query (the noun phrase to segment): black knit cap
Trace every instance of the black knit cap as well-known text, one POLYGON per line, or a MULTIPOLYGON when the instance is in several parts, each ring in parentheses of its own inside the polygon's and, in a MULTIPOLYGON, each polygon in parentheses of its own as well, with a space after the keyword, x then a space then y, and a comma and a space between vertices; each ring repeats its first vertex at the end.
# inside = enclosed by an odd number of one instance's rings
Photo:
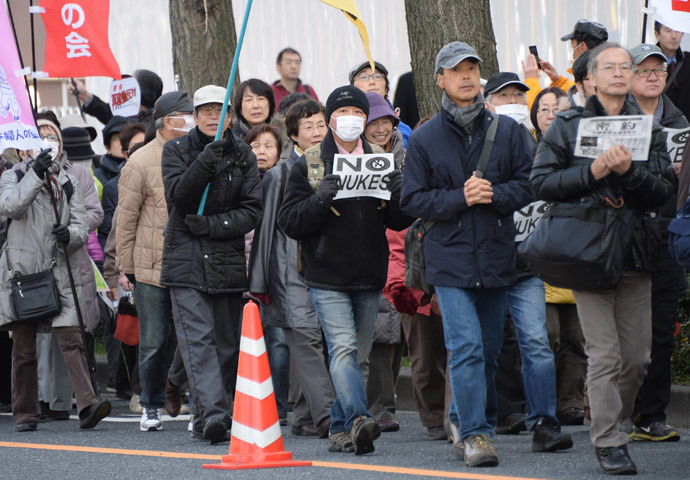
POLYGON ((87 160, 95 158, 97 156, 91 146, 91 140, 89 132, 85 129, 80 127, 67 127, 62 130, 63 146, 64 151, 67 152, 68 160, 72 161, 87 160))
POLYGON ((358 88, 350 85, 346 85, 335 89, 329 96, 326 102, 326 122, 329 123, 331 114, 337 109, 344 106, 352 106, 360 108, 368 117, 369 113, 369 103, 365 93, 358 88))

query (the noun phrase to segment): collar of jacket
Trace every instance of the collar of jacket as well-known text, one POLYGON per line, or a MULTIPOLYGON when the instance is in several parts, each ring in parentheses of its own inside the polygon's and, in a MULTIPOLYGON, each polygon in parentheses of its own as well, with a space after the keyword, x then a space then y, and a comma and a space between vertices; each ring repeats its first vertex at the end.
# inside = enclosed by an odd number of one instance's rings
POLYGON ((110 172, 116 174, 118 173, 125 162, 125 158, 118 158, 113 156, 109 154, 106 154, 101 157, 100 166, 102 169, 110 172))
MULTIPOLYGON (((593 95, 587 99, 584 108, 583 117, 605 116, 612 116, 608 114, 596 95, 593 95)), ((621 110, 617 115, 638 115, 638 109, 634 106, 626 99, 621 110)))
POLYGON ((484 98, 481 92, 478 93, 474 102, 470 105, 462 107, 456 104, 448 95, 444 90, 441 102, 442 108, 446 113, 452 122, 470 135, 476 126, 479 119, 484 110, 484 98))

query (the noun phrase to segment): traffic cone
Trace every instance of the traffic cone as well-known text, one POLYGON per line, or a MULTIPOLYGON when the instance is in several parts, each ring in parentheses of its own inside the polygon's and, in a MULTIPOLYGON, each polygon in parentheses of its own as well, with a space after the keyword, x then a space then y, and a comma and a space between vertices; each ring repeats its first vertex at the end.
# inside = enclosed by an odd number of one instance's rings
POLYGON ((292 454, 284 450, 272 381, 258 307, 256 303, 250 301, 244 308, 237 378, 229 454, 222 456, 222 464, 204 464, 202 468, 231 470, 240 469, 303 466, 311 466, 312 462, 292 460, 292 454))

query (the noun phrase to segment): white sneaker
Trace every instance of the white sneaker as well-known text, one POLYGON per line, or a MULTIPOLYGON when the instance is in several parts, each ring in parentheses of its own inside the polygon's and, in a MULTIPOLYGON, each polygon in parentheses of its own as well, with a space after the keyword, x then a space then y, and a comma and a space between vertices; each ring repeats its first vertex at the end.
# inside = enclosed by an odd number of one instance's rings
POLYGON ((132 394, 132 395, 129 402, 129 407, 131 412, 135 413, 140 414, 138 413, 143 413, 143 408, 140 404, 140 396, 136 394, 132 394))
POLYGON ((162 428, 162 424, 160 420, 160 415, 161 409, 149 408, 144 408, 143 411, 140 423, 140 431, 160 431, 162 428))
POLYGON ((190 432, 194 432, 193 431, 194 416, 190 415, 190 418, 187 429, 189 433, 190 432))

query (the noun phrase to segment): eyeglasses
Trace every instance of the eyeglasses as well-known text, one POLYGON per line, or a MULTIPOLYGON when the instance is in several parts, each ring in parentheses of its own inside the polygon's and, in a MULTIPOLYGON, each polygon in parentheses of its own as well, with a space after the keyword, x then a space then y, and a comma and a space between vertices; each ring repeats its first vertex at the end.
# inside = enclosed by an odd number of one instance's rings
POLYGON ((57 136, 53 135, 50 135, 46 136, 41 136, 41 139, 54 142, 59 142, 59 138, 57 136))
POLYGON ((597 69, 609 74, 613 74, 619 68, 620 72, 626 74, 632 72, 633 66, 630 62, 625 62, 620 64, 606 63, 597 69))
POLYGON ((664 66, 659 67, 652 69, 648 68, 644 68, 636 69, 634 73, 638 75, 643 78, 646 78, 650 76, 653 71, 657 77, 661 77, 667 75, 667 68, 664 66))
POLYGON ((561 109, 557 108, 550 109, 545 107, 544 107, 537 109, 537 113, 541 115, 546 115, 551 114, 555 116, 557 114, 561 112, 561 109))
POLYGON ((511 93, 505 92, 500 92, 502 93, 498 93, 494 94, 495 96, 504 100, 508 100, 510 98, 517 100, 524 99, 526 98, 526 93, 524 92, 515 92, 511 93))
POLYGON ((380 80, 385 79, 385 75, 377 72, 372 74, 362 73, 356 75, 356 79, 363 82, 369 81, 369 79, 373 77, 374 80, 380 80))
POLYGON ((299 130, 302 130, 309 134, 313 133, 315 131, 313 130, 322 131, 327 129, 327 125, 324 121, 319 123, 315 124, 310 123, 299 125, 299 130))
POLYGON ((222 111, 222 106, 220 105, 205 105, 198 108, 198 112, 205 116, 209 116, 213 113, 220 115, 222 111))

